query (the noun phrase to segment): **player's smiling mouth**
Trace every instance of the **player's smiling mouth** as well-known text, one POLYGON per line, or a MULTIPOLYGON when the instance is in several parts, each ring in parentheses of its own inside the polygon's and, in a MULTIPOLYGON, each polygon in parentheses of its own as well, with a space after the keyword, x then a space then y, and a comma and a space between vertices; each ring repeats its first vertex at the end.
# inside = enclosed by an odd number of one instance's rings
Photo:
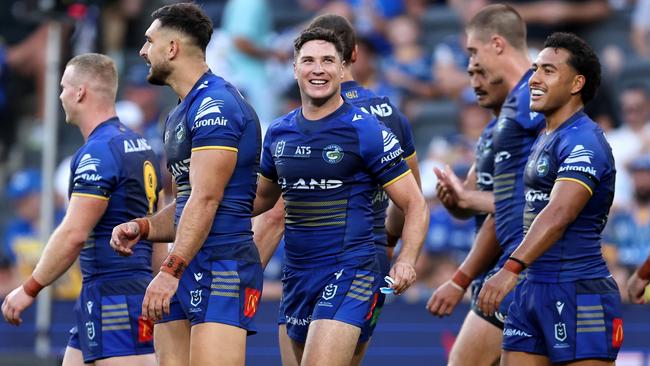
POLYGON ((530 90, 531 99, 534 100, 536 100, 542 98, 546 93, 544 90, 536 87, 531 87, 530 90))
POLYGON ((319 79, 312 79, 308 81, 310 82, 309 83, 313 85, 320 86, 327 84, 328 81, 327 80, 319 79))

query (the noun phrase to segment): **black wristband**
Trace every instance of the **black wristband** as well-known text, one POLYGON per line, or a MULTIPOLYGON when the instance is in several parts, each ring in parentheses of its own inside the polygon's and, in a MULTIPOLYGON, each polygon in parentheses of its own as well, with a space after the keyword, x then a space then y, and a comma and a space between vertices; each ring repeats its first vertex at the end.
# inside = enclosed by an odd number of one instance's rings
POLYGON ((521 260, 513 256, 508 257, 509 260, 512 260, 518 263, 525 269, 528 267, 528 264, 521 260))

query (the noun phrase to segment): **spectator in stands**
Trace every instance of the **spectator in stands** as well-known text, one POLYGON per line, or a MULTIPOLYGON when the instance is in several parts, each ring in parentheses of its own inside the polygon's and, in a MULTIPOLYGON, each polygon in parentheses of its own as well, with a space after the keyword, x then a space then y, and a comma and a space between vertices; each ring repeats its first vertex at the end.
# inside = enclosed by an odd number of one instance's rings
POLYGON ((638 55, 645 58, 650 58, 650 0, 637 0, 635 8, 632 17, 631 42, 633 47, 638 55))
POLYGON ((416 19, 405 16, 399 16, 388 23, 387 36, 392 48, 392 53, 382 62, 382 72, 393 87, 397 88, 401 96, 403 108, 408 109, 406 103, 416 99, 427 99, 437 96, 432 83, 431 64, 430 55, 425 52, 422 46, 418 43, 420 34, 420 25, 416 19))
POLYGON ((633 159, 627 168, 631 173, 633 185, 633 198, 631 204, 611 214, 604 234, 605 242, 608 247, 604 252, 612 254, 606 256, 610 268, 619 286, 623 299, 627 299, 628 292, 626 288, 627 279, 632 274, 636 267, 640 265, 650 253, 650 155, 646 154, 633 159))
POLYGON ((397 89, 390 85, 384 77, 383 73, 380 73, 378 69, 379 68, 376 50, 370 41, 364 38, 357 39, 357 59, 352 65, 352 70, 355 80, 365 87, 379 95, 388 97, 392 101, 398 104, 398 93, 397 89))
POLYGON ((626 86, 618 99, 621 107, 623 125, 617 129, 608 133, 607 137, 610 144, 616 165, 617 175, 614 202, 614 207, 625 207, 631 203, 632 184, 630 176, 626 169, 627 164, 634 158, 643 152, 647 152, 650 148, 650 89, 646 85, 637 83, 626 86))
POLYGON ((256 111, 264 131, 278 113, 278 99, 272 86, 271 80, 267 72, 266 61, 273 59, 284 61, 291 59, 288 53, 275 51, 267 46, 268 37, 272 32, 272 24, 271 9, 267 0, 229 0, 224 10, 222 21, 222 29, 230 38, 231 42, 227 56, 230 73, 229 78, 240 90, 256 111))

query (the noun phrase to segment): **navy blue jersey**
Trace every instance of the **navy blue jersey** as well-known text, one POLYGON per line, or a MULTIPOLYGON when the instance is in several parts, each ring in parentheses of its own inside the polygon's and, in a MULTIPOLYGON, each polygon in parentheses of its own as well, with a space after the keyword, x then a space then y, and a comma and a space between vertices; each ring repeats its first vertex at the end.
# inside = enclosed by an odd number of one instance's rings
POLYGON ((273 122, 265 136, 261 168, 263 177, 281 185, 285 202, 285 245, 287 264, 294 267, 306 268, 337 263, 342 264, 373 257, 376 253, 372 228, 374 215, 372 200, 377 184, 386 187, 410 172, 402 157, 403 151, 395 135, 374 117, 345 102, 340 108, 325 118, 311 122, 304 118, 300 108, 273 122))
MULTIPOLYGON (((478 191, 493 191, 494 154, 492 135, 497 120, 495 117, 487 124, 478 140, 475 153, 475 163, 476 185, 478 191)), ((487 216, 484 212, 479 214, 475 215, 475 229, 477 233, 487 216)))
POLYGON ((530 92, 528 86, 528 81, 533 72, 529 70, 509 94, 504 102, 496 125, 493 131, 494 165, 494 187, 496 237, 503 249, 503 254, 499 262, 501 266, 505 260, 520 243, 523 238, 522 221, 525 201, 523 179, 524 169, 533 144, 540 131, 546 126, 542 115, 530 111, 530 92))
MULTIPOLYGON (((403 151, 404 161, 415 157, 415 149, 411 127, 407 118, 392 104, 388 98, 378 96, 370 90, 363 87, 355 81, 348 81, 341 84, 341 92, 344 99, 354 106, 358 107, 363 111, 374 116, 387 127, 388 127, 398 140, 403 151)), ((389 198, 385 191, 379 185, 373 197, 373 209, 375 213, 374 218, 373 230, 376 244, 385 246, 387 242, 385 226, 386 212, 389 205, 389 198)))
POLYGON ((548 282, 565 282, 606 277, 609 273, 601 253, 601 233, 606 223, 609 210, 613 200, 615 179, 614 161, 611 150, 602 130, 584 112, 578 112, 551 133, 541 135, 535 145, 526 168, 525 177, 525 190, 526 208, 524 216, 524 228, 526 232, 532 222, 548 203, 554 183, 559 180, 573 181, 582 185, 591 193, 591 197, 575 221, 568 226, 562 237, 530 266, 528 277, 531 281, 548 282))
POLYGON ((112 118, 97 126, 89 136, 87 141, 72 158, 69 191, 70 196, 89 196, 108 200, 108 207, 88 238, 80 254, 80 261, 84 282, 100 277, 107 278, 138 274, 151 276, 151 243, 144 240, 133 247, 133 255, 126 257, 118 256, 112 249, 109 244, 113 228, 122 223, 154 213, 157 203, 160 178, 156 169, 159 165, 152 148, 146 140, 121 124, 117 118, 112 118))
MULTIPOLYGON (((166 122, 164 141, 168 161, 167 166, 173 177, 177 188, 175 222, 177 224, 191 192, 189 175, 191 154, 195 151, 217 149, 237 152, 237 163, 231 178, 226 187, 209 232, 203 247, 231 244, 240 244, 252 242, 251 222, 253 202, 256 190, 261 140, 260 124, 257 115, 234 86, 208 71, 196 83, 186 97, 170 113, 166 122)), ((232 251, 238 249, 231 246, 232 251)), ((230 256, 224 252, 224 257, 230 256)))

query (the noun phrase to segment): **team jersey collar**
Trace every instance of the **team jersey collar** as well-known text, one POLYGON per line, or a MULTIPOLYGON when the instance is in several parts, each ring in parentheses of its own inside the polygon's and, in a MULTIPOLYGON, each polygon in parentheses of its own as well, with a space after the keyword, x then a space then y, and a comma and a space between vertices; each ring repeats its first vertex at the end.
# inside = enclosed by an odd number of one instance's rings
POLYGON ((89 139, 95 135, 99 131, 106 126, 113 125, 120 125, 121 123, 117 117, 115 116, 116 117, 112 117, 96 126, 90 134, 89 133, 88 139, 89 139))
POLYGON ((341 92, 342 94, 346 92, 347 91, 354 89, 360 89, 362 88, 360 84, 357 81, 353 80, 349 80, 351 81, 346 81, 341 83, 341 92))
POLYGON ((208 69, 197 81, 192 88, 183 101, 188 100, 192 100, 192 98, 196 95, 199 90, 203 89, 202 85, 207 83, 208 79, 209 79, 214 76, 214 75, 210 69, 208 69))
POLYGON ((558 126, 553 132, 557 132, 567 128, 569 126, 583 117, 586 116, 583 109, 581 108, 568 119, 558 126))

